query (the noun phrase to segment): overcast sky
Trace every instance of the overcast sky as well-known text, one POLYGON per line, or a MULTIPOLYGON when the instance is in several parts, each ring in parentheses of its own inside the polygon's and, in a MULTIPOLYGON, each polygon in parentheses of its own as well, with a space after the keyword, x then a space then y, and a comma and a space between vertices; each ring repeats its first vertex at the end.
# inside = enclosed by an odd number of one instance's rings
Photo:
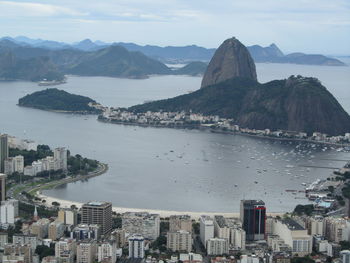
POLYGON ((56 0, 4 1, 0 0, 0 35, 5 36, 14 36, 23 35, 33 38, 40 38, 68 42, 74 42, 87 38, 111 42, 134 42, 140 44, 151 44, 163 46, 170 45, 187 45, 194 44, 206 47, 217 47, 225 39, 234 36, 246 45, 258 44, 265 46, 275 42, 285 52, 293 52, 298 51, 310 53, 337 54, 345 54, 350 55, 350 0, 56 0))

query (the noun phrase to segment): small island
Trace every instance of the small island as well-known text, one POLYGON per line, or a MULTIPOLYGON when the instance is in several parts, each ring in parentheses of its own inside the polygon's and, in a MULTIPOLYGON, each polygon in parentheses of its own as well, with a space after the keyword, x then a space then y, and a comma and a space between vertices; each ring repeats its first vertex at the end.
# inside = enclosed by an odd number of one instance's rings
POLYGON ((100 113, 100 110, 92 106, 97 102, 91 99, 91 98, 79 95, 71 94, 65 91, 54 88, 50 88, 27 95, 19 99, 18 105, 21 106, 44 110, 60 112, 76 113, 85 114, 96 114, 100 113))

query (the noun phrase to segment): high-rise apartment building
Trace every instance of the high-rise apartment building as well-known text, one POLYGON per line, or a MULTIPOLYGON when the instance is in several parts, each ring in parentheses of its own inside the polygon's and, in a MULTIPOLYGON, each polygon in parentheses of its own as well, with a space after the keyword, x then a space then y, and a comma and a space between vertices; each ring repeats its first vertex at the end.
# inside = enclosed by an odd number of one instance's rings
POLYGON ((240 217, 242 222, 242 226, 246 233, 246 240, 249 241, 261 240, 265 239, 266 210, 265 203, 261 200, 241 200, 240 211, 240 217))
POLYGON ((134 235, 129 238, 129 258, 144 258, 144 238, 140 235, 134 235))
POLYGON ((66 171, 67 169, 67 150, 63 147, 58 148, 54 149, 54 159, 56 163, 57 161, 57 169, 63 169, 61 170, 66 171))
POLYGON ((6 199, 6 175, 2 173, 0 173, 0 202, 5 201, 6 199))
POLYGON ((95 262, 97 251, 97 246, 95 241, 82 241, 78 243, 77 248, 77 258, 76 262, 79 263, 91 263, 95 262))
POLYGON ((180 231, 172 232, 168 232, 167 235, 167 248, 172 251, 174 252, 178 251, 179 252, 191 252, 192 250, 192 236, 190 232, 182 230, 178 230, 180 231))
POLYGON ((5 167, 5 160, 9 157, 8 148, 8 136, 6 134, 2 134, 1 136, 0 134, 0 173, 4 173, 5 167))
POLYGON ((214 223, 212 218, 208 216, 203 215, 200 219, 200 238, 202 243, 205 247, 206 249, 207 241, 208 240, 214 237, 214 223))
POLYGON ((84 204, 82 207, 82 214, 81 223, 84 224, 95 224, 100 225, 101 229, 101 233, 102 235, 106 235, 110 233, 112 229, 112 204, 108 202, 91 202, 84 204))

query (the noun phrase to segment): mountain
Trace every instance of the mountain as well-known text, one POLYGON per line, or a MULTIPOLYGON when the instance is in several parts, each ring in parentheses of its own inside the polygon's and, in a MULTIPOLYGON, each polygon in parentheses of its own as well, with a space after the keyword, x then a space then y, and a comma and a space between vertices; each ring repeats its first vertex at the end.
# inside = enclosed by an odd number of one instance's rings
POLYGON ((166 66, 160 62, 150 58, 139 52, 130 52, 126 49, 120 46, 110 46, 110 47, 93 52, 88 53, 82 60, 81 62, 67 69, 67 73, 76 75, 95 76, 101 76, 143 78, 153 74, 171 74, 171 70, 166 66))
POLYGON ((207 68, 201 83, 201 88, 208 86, 233 78, 237 77, 251 79, 257 81, 256 71, 254 62, 250 55, 249 51, 247 49, 240 41, 233 37, 224 41, 219 47, 216 51, 207 68))
POLYGON ((63 80, 64 76, 50 60, 48 57, 38 57, 26 59, 20 59, 15 56, 11 51, 6 51, 8 52, 0 53, 0 79, 5 80, 23 80, 38 81, 46 79, 47 80, 63 80))
POLYGON ((337 59, 331 58, 321 55, 314 54, 314 55, 310 54, 298 53, 292 53, 285 56, 284 59, 283 63, 301 64, 308 65, 314 65, 335 66, 345 66, 346 64, 342 62, 337 59))
POLYGON ((284 57, 284 55, 282 51, 274 44, 269 45, 271 46, 266 47, 262 47, 258 45, 255 45, 247 47, 251 55, 254 59, 255 62, 263 61, 264 62, 268 61, 271 58, 280 58, 284 57))
POLYGON ((208 65, 206 63, 198 61, 194 61, 196 62, 191 62, 183 67, 173 71, 174 74, 181 75, 199 76, 204 74, 208 65))
POLYGON ((89 113, 99 113, 99 111, 92 107, 87 104, 92 103, 96 103, 95 101, 87 97, 82 96, 68 93, 68 92, 54 88, 38 91, 20 98, 18 105, 21 106, 29 107, 43 110, 60 111, 68 112, 89 113))
POLYGON ((87 51, 93 51, 101 49, 108 46, 109 45, 100 45, 93 42, 89 39, 86 39, 72 45, 72 47, 80 50, 87 51))
POLYGON ((180 96, 170 99, 157 101, 134 106, 128 109, 135 112, 158 111, 170 111, 175 112, 184 111, 204 114, 205 115, 216 115, 226 118, 232 118, 235 123, 243 127, 258 129, 284 130, 306 132, 310 134, 315 131, 326 133, 330 135, 343 135, 350 130, 350 117, 337 101, 317 79, 291 76, 290 78, 282 80, 277 80, 262 84, 250 79, 235 78, 210 86, 202 88, 192 93, 180 96))

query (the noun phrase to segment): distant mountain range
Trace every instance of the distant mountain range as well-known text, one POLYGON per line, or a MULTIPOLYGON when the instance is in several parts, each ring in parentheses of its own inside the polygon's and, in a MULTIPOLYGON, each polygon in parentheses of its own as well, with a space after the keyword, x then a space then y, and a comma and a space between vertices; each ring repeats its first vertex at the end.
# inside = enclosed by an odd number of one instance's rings
MULTIPOLYGON (((129 110, 135 112, 157 112, 161 111, 174 112, 182 112, 180 111, 199 113, 206 115, 217 115, 224 118, 228 118, 243 128, 280 130, 285 130, 311 133, 316 132, 326 133, 330 135, 342 135, 350 131, 350 117, 328 90, 317 79, 298 76, 292 76, 287 79, 271 81, 263 84, 257 83, 255 67, 247 48, 235 38, 225 40, 216 51, 204 75, 201 89, 194 92, 169 99, 156 101, 130 107, 129 110)), ((269 49, 272 53, 274 48, 269 49)))
MULTIPOLYGON (((13 38, 9 37, 3 37, 2 40, 6 39, 19 45, 26 46, 37 47, 54 50, 63 49, 68 49, 72 48, 84 51, 94 51, 105 48, 112 45, 117 45, 125 47, 128 51, 138 51, 148 56, 166 63, 190 62, 195 61, 210 61, 215 52, 214 48, 209 49, 193 45, 179 47, 173 46, 162 47, 151 45, 147 45, 143 46, 132 43, 119 42, 113 43, 107 43, 100 41, 93 42, 89 38, 73 44, 69 44, 61 42, 51 41, 39 39, 32 39, 22 36, 13 38)), ((262 62, 275 63, 286 63, 310 65, 344 66, 346 65, 344 63, 337 59, 318 54, 306 54, 298 52, 285 55, 275 44, 271 44, 270 46, 264 47, 257 45, 249 46, 247 47, 254 61, 258 63, 262 62)))

